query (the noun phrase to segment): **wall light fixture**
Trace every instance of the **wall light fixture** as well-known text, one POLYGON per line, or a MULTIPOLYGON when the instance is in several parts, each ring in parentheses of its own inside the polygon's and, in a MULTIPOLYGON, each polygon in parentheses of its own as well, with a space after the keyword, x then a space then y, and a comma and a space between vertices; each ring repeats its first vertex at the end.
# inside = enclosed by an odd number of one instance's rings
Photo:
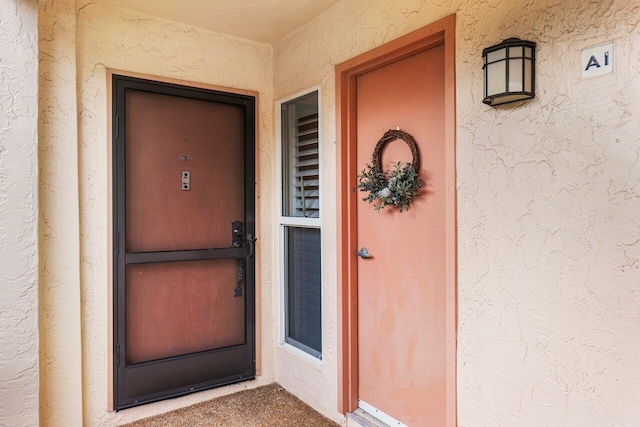
POLYGON ((483 103, 493 106, 534 98, 535 94, 535 42, 527 41, 516 38, 509 38, 497 45, 483 49, 484 73, 484 96, 483 103))

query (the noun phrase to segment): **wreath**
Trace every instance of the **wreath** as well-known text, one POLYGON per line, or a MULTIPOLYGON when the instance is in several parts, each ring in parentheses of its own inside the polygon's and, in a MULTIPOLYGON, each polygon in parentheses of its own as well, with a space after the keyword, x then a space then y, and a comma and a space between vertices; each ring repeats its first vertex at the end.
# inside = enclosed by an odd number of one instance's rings
POLYGON ((370 193, 362 200, 372 204, 377 200, 381 201, 378 205, 374 205, 374 210, 379 211, 388 205, 397 207, 400 212, 408 210, 414 198, 419 195, 419 190, 424 184, 424 180, 419 175, 420 160, 416 142, 410 134, 397 129, 387 131, 378 142, 372 154, 371 163, 367 164, 357 177, 358 183, 353 191, 361 191, 370 193), (391 171, 382 170, 381 161, 382 150, 387 143, 399 139, 403 140, 409 146, 414 160, 410 163, 395 162, 391 171))

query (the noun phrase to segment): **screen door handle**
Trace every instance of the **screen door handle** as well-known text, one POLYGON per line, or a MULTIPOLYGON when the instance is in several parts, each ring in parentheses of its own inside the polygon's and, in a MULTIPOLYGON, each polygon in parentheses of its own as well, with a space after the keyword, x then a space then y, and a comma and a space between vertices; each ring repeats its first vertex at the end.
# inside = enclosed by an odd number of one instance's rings
POLYGON ((244 266, 245 262, 242 258, 237 260, 238 265, 237 270, 237 279, 236 286, 234 289, 234 297, 241 297, 242 295, 242 288, 241 286, 244 280, 244 266))

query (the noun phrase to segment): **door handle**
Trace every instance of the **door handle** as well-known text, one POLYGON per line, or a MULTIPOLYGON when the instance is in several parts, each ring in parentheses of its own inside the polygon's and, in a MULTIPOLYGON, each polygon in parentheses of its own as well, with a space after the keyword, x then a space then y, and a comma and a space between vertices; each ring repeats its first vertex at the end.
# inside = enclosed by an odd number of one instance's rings
POLYGON ((357 251, 356 255, 364 259, 372 258, 372 257, 371 253, 370 255, 366 247, 362 247, 361 249, 357 251))
POLYGON ((241 297, 242 295, 242 288, 241 286, 244 280, 244 272, 245 260, 239 258, 237 261, 237 279, 236 286, 234 289, 234 298, 241 297))
MULTIPOLYGON (((237 281, 236 286, 234 290, 234 297, 240 297, 243 295, 242 290, 242 284, 244 280, 244 276, 246 259, 238 258, 237 277, 237 281)), ((250 234, 248 234, 246 239, 247 245, 247 258, 252 257, 254 253, 254 242, 257 240, 250 234)))

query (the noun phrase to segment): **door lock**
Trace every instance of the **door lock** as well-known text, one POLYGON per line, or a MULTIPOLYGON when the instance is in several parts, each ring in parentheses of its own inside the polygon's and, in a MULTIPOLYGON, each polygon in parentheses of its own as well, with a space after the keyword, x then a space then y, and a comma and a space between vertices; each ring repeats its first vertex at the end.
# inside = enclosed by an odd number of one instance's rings
POLYGON ((231 247, 243 247, 244 226, 243 222, 239 221, 233 221, 232 224, 232 242, 231 247))
POLYGON ((189 191, 190 189, 190 171, 182 171, 181 174, 181 187, 182 191, 189 191))

